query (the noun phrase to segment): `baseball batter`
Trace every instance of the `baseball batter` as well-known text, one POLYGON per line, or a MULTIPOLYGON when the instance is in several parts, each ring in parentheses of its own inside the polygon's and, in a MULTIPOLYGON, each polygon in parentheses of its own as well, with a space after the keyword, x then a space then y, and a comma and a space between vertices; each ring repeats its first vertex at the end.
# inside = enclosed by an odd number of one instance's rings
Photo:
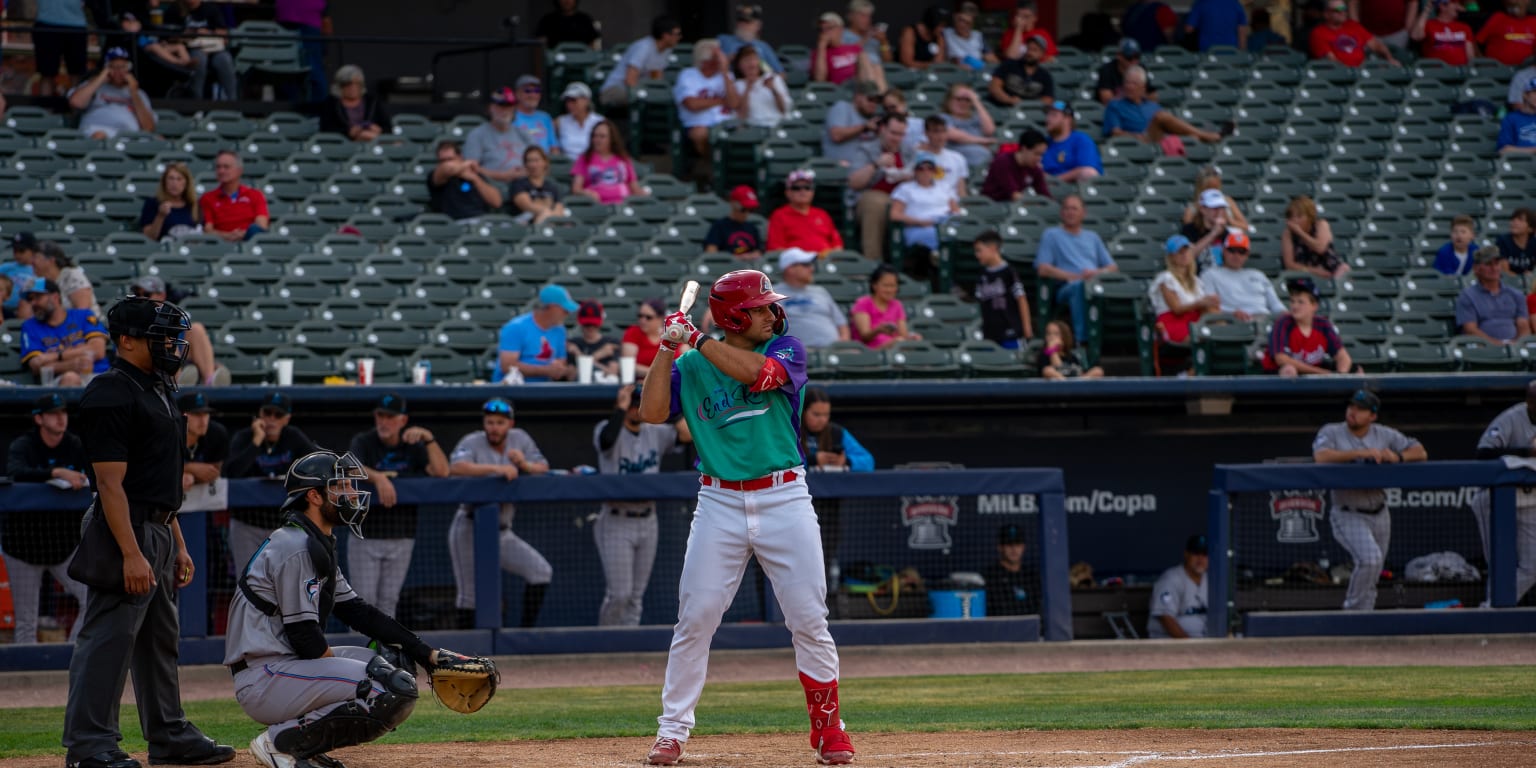
POLYGON ((726 337, 722 342, 703 336, 681 311, 668 316, 660 350, 644 381, 640 416, 646 423, 662 424, 682 414, 698 449, 701 487, 687 545, 679 588, 679 614, 669 653, 657 738, 647 757, 651 765, 673 765, 681 761, 705 680, 711 639, 740 584, 749 557, 754 555, 773 585, 794 643, 796 662, 810 717, 810 743, 821 764, 850 764, 855 753, 838 711, 838 654, 827 625, 826 583, 817 518, 807 489, 801 443, 801 393, 806 381, 806 350, 799 340, 786 334, 787 321, 768 277, 755 270, 725 273, 709 290, 710 316, 726 337), (677 355, 685 343, 694 349, 677 355))
MULTIPOLYGON (((514 410, 510 401, 495 397, 482 406, 482 430, 465 435, 456 445, 450 457, 450 476, 501 476, 510 482, 522 474, 537 475, 549 472, 549 464, 527 431, 514 428, 514 410)), ((499 513, 500 535, 499 549, 502 568, 525 579, 521 627, 534 627, 552 575, 552 566, 539 552, 512 531, 515 504, 502 502, 499 513)), ((459 505, 450 527, 448 542, 457 588, 456 606, 462 612, 461 625, 472 626, 475 601, 473 505, 459 505)))
MULTIPOLYGON (((1344 610, 1373 610, 1377 599, 1377 586, 1389 546, 1391 522, 1384 491, 1380 489, 1332 490, 1330 516, 1334 539, 1352 556, 1353 569, 1343 605, 1344 610)), ((1327 424, 1320 429, 1314 441, 1312 458, 1319 463, 1378 463, 1421 462, 1427 460, 1427 452, 1419 441, 1391 428, 1376 423, 1381 403, 1376 394, 1360 389, 1349 399, 1344 422, 1327 424)))
MULTIPOLYGON (((602 504, 593 527, 594 538, 604 570, 606 589, 599 615, 599 626, 638 626, 641 620, 644 598, 654 562, 658 536, 655 501, 609 501, 602 504)), ((603 474, 653 474, 659 472, 661 458, 680 441, 687 442, 690 438, 685 421, 680 420, 673 424, 647 424, 640 419, 640 389, 633 384, 620 388, 612 416, 594 428, 594 444, 597 451, 599 472, 603 474)))
POLYGON ((263 542, 244 570, 230 608, 224 663, 230 667, 237 701, 250 717, 270 726, 251 742, 250 751, 266 768, 344 768, 326 751, 372 741, 394 729, 412 713, 418 694, 412 669, 402 669, 366 647, 330 647, 322 631, 332 613, 350 627, 398 650, 397 663, 407 659, 430 669, 438 654, 407 629, 356 595, 338 567, 333 529, 344 524, 357 536, 368 511, 369 493, 357 488, 368 476, 354 456, 318 450, 295 461, 286 474, 285 522, 263 542))
MULTIPOLYGON (((1528 385, 1525 402, 1510 407, 1498 415, 1488 426, 1477 444, 1477 459, 1496 459, 1505 456, 1536 457, 1536 424, 1532 420, 1536 413, 1536 380, 1528 385)), ((1516 598, 1517 604, 1536 582, 1536 490, 1522 487, 1517 493, 1516 544, 1517 551, 1516 598)), ((1490 499, 1486 489, 1480 489, 1472 496, 1471 505, 1482 537, 1485 560, 1490 556, 1489 533, 1490 499)))

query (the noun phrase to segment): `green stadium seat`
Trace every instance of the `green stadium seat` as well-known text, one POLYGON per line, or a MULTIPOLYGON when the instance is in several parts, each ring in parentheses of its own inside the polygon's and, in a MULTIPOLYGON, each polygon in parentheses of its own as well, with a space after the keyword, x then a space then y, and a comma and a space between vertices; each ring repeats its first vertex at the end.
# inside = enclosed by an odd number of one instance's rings
POLYGON ((1432 342, 1419 338, 1400 337, 1392 339, 1386 346, 1385 352, 1393 370, 1398 372, 1415 373, 1450 372, 1458 369, 1461 363, 1451 352, 1449 346, 1440 341, 1432 342))
POLYGON ((408 354, 413 352, 419 347, 428 343, 427 332, 415 327, 402 327, 400 320, 386 320, 372 323, 359 333, 359 340, 363 343, 392 354, 408 354))
POLYGON ((516 276, 504 274, 497 274, 485 279, 476 285, 472 295, 480 299, 494 301, 506 307, 520 307, 533 300, 541 287, 542 283, 516 276))
POLYGON ((891 367, 901 378, 957 378, 961 372, 961 367, 951 352, 928 343, 907 341, 892 346, 885 352, 891 367))
POLYGON ((56 230, 78 238, 95 239, 111 234, 124 231, 125 227, 123 221, 103 218, 100 214, 93 212, 80 212, 67 215, 57 223, 56 230))
POLYGON ((338 326, 360 330, 380 317, 379 307, 364 305, 350 298, 338 298, 319 307, 314 313, 315 318, 338 326))
POLYGON ((358 333, 353 329, 337 327, 328 322, 315 320, 301 323, 293 327, 288 335, 292 342, 320 354, 334 357, 358 343, 358 333))
POLYGON ((392 284, 408 285, 425 274, 426 267, 424 261, 385 253, 377 253, 368 257, 359 265, 358 274, 366 278, 375 278, 392 284))
POLYGON ((326 234, 314 246, 312 251, 316 254, 351 261, 355 263, 360 262, 377 252, 377 246, 365 240, 349 235, 326 234))
POLYGON ((1466 371, 1491 372, 1513 372, 1525 370, 1528 361, 1519 354, 1520 346, 1492 344, 1482 337, 1459 335, 1452 338, 1450 348, 1452 356, 1460 362, 1460 369, 1466 371))
POLYGON ((464 226, 443 214, 433 213, 425 213, 418 216, 406 225, 407 233, 439 241, 448 242, 456 239, 464 234, 464 226))
POLYGON ((391 354, 375 347, 359 345, 344 350, 334 358, 338 361, 339 374, 355 380, 357 373, 357 360, 370 359, 374 360, 374 383, 378 385, 406 383, 409 379, 406 357, 391 354))
POLYGON ((264 355, 279 347, 288 343, 288 334, 280 327, 274 327, 260 321, 246 320, 235 320, 222 323, 214 337, 215 344, 222 351, 225 347, 247 354, 264 355))
POLYGON ((838 342, 822 351, 822 359, 824 364, 836 378, 850 379, 887 378, 891 371, 884 351, 873 350, 859 342, 838 342))
POLYGON ((8 167, 18 172, 40 180, 46 179, 61 171, 70 170, 75 166, 75 159, 63 157, 44 149, 30 149, 16 151, 9 158, 8 167))
POLYGON ((297 279, 290 276, 271 289, 272 295, 278 299, 300 307, 319 307, 338 297, 338 282, 313 282, 302 279, 297 279))
POLYGON ((451 307, 463 300, 470 298, 472 286, 455 282, 442 277, 425 276, 414 281, 405 288, 408 297, 427 302, 439 307, 451 307))
POLYGON ((1194 359, 1194 367, 1197 375, 1244 375, 1256 371, 1256 364, 1248 350, 1259 338, 1259 330, 1255 323, 1238 320, 1235 316, 1224 313, 1213 313, 1202 317, 1191 326, 1191 341, 1194 359))
POLYGON ((457 283, 473 285, 491 274, 491 263, 487 261, 459 255, 445 254, 432 261, 428 266, 427 271, 430 275, 457 283))
POLYGON ((680 239, 701 244, 707 234, 710 224, 702 219, 690 217, 674 217, 666 222, 660 229, 661 234, 669 238, 680 239))
POLYGON ((17 105, 9 108, 5 114, 4 126, 20 135, 39 137, 52 130, 64 127, 63 117, 41 107, 25 105, 17 105))

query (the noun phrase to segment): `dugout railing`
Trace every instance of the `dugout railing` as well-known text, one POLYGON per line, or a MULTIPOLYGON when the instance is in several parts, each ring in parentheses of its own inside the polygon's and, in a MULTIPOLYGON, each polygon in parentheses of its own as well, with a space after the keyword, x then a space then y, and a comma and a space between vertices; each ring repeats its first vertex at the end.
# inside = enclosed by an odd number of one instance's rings
MULTIPOLYGON (((1536 486, 1536 471, 1506 466, 1502 461, 1434 461, 1408 464, 1278 464, 1216 465, 1208 501, 1208 532, 1210 538, 1208 636, 1225 637, 1234 630, 1250 637, 1329 635, 1377 635, 1536 632, 1536 609, 1516 609, 1516 491, 1536 486), (1482 549, 1469 503, 1485 497, 1489 504, 1487 563, 1481 562, 1481 551, 1468 555, 1485 567, 1484 580, 1462 584, 1468 599, 1436 601, 1460 605, 1382 610, 1388 601, 1378 596, 1378 611, 1329 609, 1297 610, 1242 610, 1240 581, 1263 584, 1238 557, 1252 559, 1255 538, 1314 542, 1327 539, 1328 490, 1386 489, 1389 499, 1408 500, 1424 496, 1437 506, 1419 525, 1434 526, 1419 538, 1451 549, 1449 529, 1473 530, 1456 540, 1461 549, 1482 549), (1270 527, 1254 537, 1253 527, 1270 527), (1435 489, 1444 493, 1411 493, 1435 489)), ((1382 581, 1381 596, 1402 586, 1382 581)), ((1388 550, 1389 563, 1407 558, 1388 550)))
MULTIPOLYGON (((528 477, 511 482, 490 478, 398 479, 395 483, 399 504, 474 504, 476 604, 473 628, 422 632, 439 644, 469 652, 507 654, 662 651, 669 645, 686 520, 699 486, 696 473, 665 473, 652 475, 528 477), (602 500, 651 499, 676 508, 671 542, 664 535, 659 557, 678 561, 657 566, 648 595, 669 594, 672 613, 634 627, 598 627, 595 620, 519 629, 502 592, 511 579, 499 569, 499 520, 495 502, 519 504, 515 529, 536 530, 549 510, 595 510, 602 500)), ((839 550, 852 558, 873 557, 860 552, 878 551, 895 563, 919 566, 934 590, 950 571, 975 571, 995 556, 999 525, 1013 523, 1027 531, 1027 562, 1038 574, 1038 614, 978 619, 930 618, 925 595, 919 611, 886 616, 832 614, 832 633, 846 645, 1071 640, 1071 616, 1063 474, 1056 468, 810 474, 808 481, 817 500, 841 500, 839 550)), ((210 593, 209 543, 219 541, 209 512, 187 510, 179 519, 199 576, 179 593, 183 640, 182 663, 220 663, 224 640, 207 629, 226 595, 210 593)), ((788 647, 789 637, 771 595, 771 585, 762 585, 764 616, 727 617, 716 636, 715 648, 788 647)), ((42 484, 0 486, 0 513, 84 508, 90 498, 87 492, 62 492, 42 484)), ((47 643, 27 646, 0 645, 0 670, 67 667, 70 645, 47 643)), ((268 480, 228 480, 229 506, 276 506, 284 498, 280 483, 268 480)), ((542 528, 590 548, 591 531, 566 525, 579 516, 555 513, 542 528)), ((559 587, 562 569, 575 570, 573 549, 550 555, 559 587)), ((601 599, 602 581, 587 579, 581 600, 601 599)), ((570 583, 551 590, 549 600, 570 599, 570 583)), ((440 535, 440 527, 423 522, 417 539, 440 535)), ((894 599, 887 594, 867 602, 876 607, 894 599)), ((749 574, 737 596, 754 588, 749 574)), ((339 633, 333 640, 344 643, 356 637, 339 633)), ((867 605, 862 595, 854 607, 867 605)))

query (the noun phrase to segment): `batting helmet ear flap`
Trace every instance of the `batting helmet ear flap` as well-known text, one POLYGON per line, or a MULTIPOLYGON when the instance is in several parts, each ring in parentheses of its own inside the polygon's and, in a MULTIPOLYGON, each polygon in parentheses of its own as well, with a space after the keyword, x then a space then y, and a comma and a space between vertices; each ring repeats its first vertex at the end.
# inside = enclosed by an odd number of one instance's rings
POLYGON ((787 332, 788 326, 788 319, 784 309, 777 303, 768 305, 776 320, 773 329, 775 334, 783 335, 787 332))

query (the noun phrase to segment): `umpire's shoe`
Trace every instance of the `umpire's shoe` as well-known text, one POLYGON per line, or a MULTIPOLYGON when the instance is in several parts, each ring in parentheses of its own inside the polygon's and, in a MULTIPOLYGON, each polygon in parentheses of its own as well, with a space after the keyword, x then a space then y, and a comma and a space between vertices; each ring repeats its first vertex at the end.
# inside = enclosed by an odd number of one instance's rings
POLYGON ((141 768, 140 762, 121 750, 115 749, 102 752, 76 762, 66 763, 66 768, 141 768))
POLYGON ((219 744, 212 739, 206 738, 194 749, 185 751, 179 754, 163 756, 150 755, 149 762, 151 766, 160 765, 201 766, 217 765, 228 762, 236 756, 236 750, 231 746, 219 744))

